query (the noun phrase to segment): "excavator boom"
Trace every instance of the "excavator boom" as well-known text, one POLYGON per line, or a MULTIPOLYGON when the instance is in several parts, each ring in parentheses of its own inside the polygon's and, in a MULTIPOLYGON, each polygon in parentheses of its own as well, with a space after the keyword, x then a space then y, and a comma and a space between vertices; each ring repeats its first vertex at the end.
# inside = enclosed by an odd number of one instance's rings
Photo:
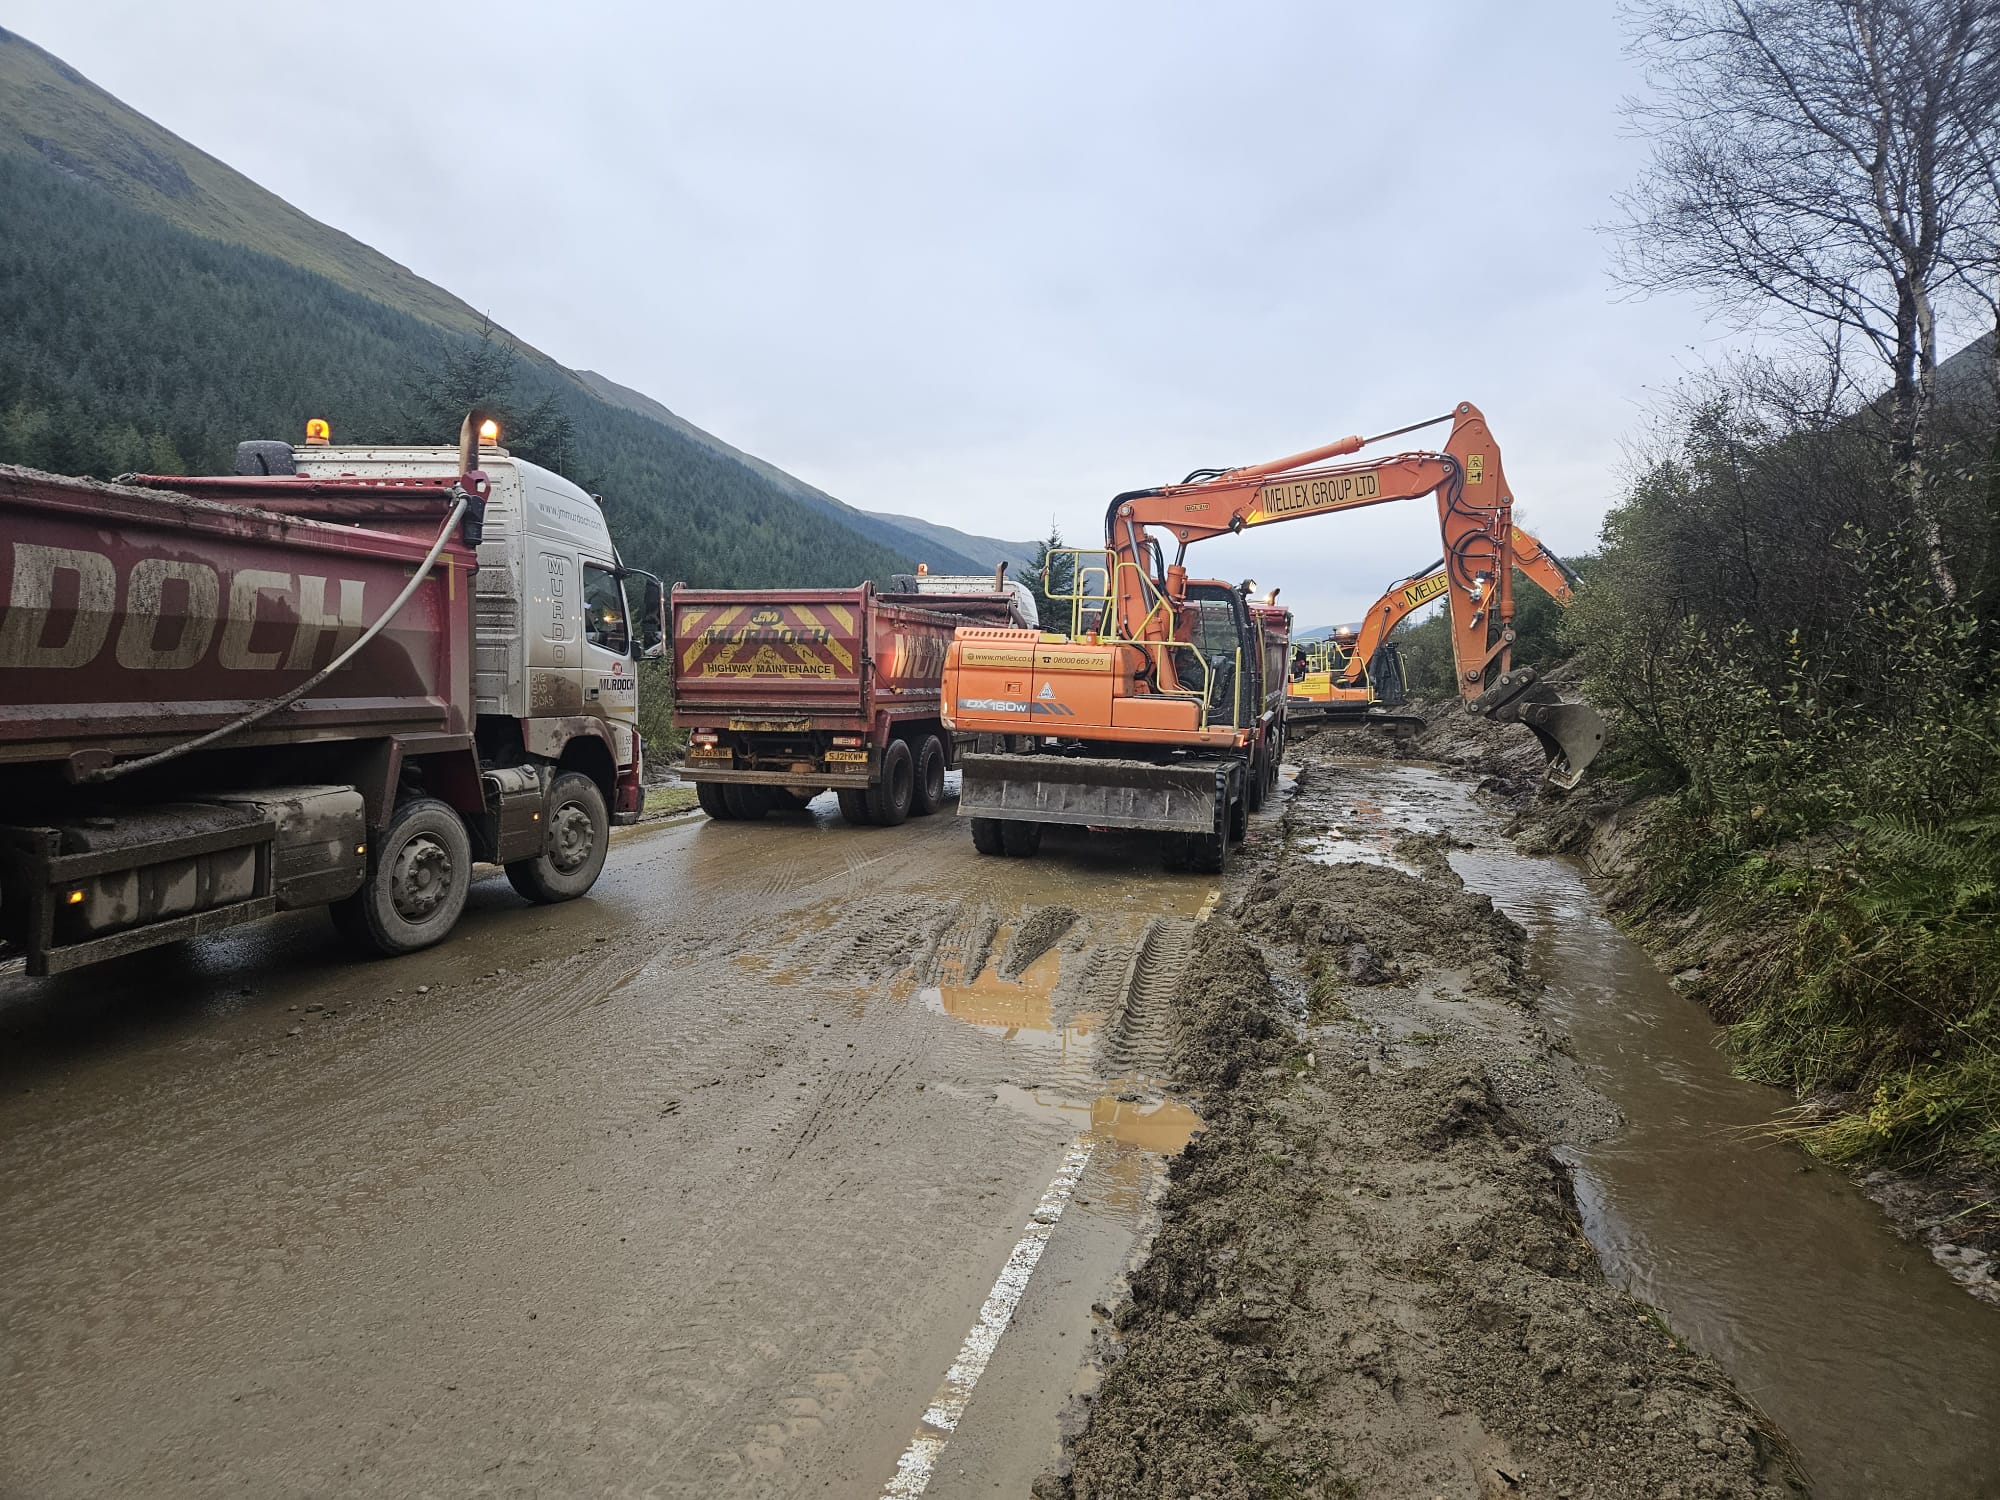
POLYGON ((960 631, 946 659, 947 726, 976 742, 965 772, 960 812, 972 818, 975 844, 985 852, 1017 852, 994 830, 1017 823, 1152 827, 1192 840, 1192 864, 1218 869, 1245 811, 1274 780, 1274 746, 1282 743, 1283 691, 1269 710, 1262 636, 1238 587, 1188 579, 1185 551, 1195 541, 1256 527, 1432 495, 1437 505, 1458 689, 1470 711, 1534 729, 1549 755, 1549 780, 1572 787, 1601 742, 1602 725, 1585 705, 1564 705, 1529 669, 1512 667, 1513 499, 1498 446, 1478 408, 1462 402, 1444 416, 1369 438, 1348 437, 1267 463, 1194 473, 1180 483, 1119 494, 1107 509, 1104 563, 1077 572, 1094 575, 1102 588, 1073 595, 1082 639, 1048 638, 1034 632, 960 631), (1446 421, 1451 427, 1441 449, 1358 458, 1372 444, 1446 421))
MULTIPOLYGON (((1298 723, 1327 718, 1344 723, 1404 729, 1422 721, 1415 715, 1396 711, 1401 704, 1401 666, 1389 637, 1406 617, 1445 596, 1452 584, 1443 558, 1391 585, 1368 610, 1343 655, 1328 661, 1321 670, 1309 671, 1292 684, 1288 712, 1298 723), (1385 677, 1395 691, 1380 691, 1385 677)), ((1601 722, 1588 706, 1563 704, 1543 691, 1531 701, 1538 723, 1521 720, 1542 738, 1552 765, 1586 763, 1601 734, 1601 722), (1581 743, 1582 749, 1562 741, 1566 735, 1581 743)), ((1528 532, 1514 525, 1510 537, 1514 566, 1560 606, 1567 607, 1581 581, 1572 569, 1528 532)))

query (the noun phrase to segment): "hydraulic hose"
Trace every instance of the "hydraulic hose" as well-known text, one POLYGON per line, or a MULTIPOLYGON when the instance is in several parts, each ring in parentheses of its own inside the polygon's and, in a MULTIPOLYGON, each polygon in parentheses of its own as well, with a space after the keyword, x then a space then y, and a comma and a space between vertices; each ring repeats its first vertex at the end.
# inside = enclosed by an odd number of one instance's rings
POLYGON ((255 707, 230 722, 201 735, 139 759, 99 767, 77 776, 79 783, 103 783, 161 765, 218 742, 274 714, 315 689, 356 656, 399 613, 431 571, 453 531, 473 500, 460 481, 452 485, 455 503, 419 567, 384 613, 324 668, 296 687, 255 707))

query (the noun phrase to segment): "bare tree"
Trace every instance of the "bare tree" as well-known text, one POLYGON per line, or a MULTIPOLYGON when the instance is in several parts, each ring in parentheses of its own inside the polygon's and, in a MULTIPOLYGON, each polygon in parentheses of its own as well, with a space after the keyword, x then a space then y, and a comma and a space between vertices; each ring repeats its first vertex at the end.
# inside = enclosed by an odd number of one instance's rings
POLYGON ((1958 589, 1931 492, 1930 433, 1941 339, 1957 336, 1957 316, 1995 290, 1991 277, 1980 285, 1981 242, 1996 223, 1996 113, 2000 113, 2000 7, 1991 0, 1648 0, 1630 10, 1635 52, 1647 67, 1652 95, 1627 105, 1627 118, 1655 143, 1652 164, 1636 188, 1622 198, 1620 278, 1635 289, 1699 291, 1746 324, 1768 323, 1775 312, 1820 339, 1844 382, 1858 381, 1844 362, 1856 343, 1874 350, 1889 374, 1889 442, 1902 503, 1923 530, 1934 585, 1949 599, 1958 589))

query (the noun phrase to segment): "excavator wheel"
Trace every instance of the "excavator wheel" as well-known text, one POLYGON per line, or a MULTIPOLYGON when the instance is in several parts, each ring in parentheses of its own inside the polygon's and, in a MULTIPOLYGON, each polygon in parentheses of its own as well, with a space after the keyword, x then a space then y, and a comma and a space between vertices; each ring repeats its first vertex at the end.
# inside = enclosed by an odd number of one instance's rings
POLYGON ((1228 855, 1228 841, 1222 837, 1210 834, 1174 834, 1167 837, 1163 853, 1163 863, 1166 869, 1175 872, 1193 871, 1199 873, 1220 875, 1225 872, 1228 855))
POLYGON ((871 824, 873 820, 870 814, 867 788, 843 787, 838 789, 836 794, 843 819, 852 826, 865 826, 871 824))
POLYGON ((911 812, 913 816, 927 816, 938 810, 944 800, 945 754, 942 742, 937 735, 931 734, 923 737, 917 746, 911 812))
POLYGON ((1246 795, 1249 811, 1254 812, 1261 811, 1264 804, 1269 783, 1268 770, 1268 742, 1256 752, 1251 765, 1246 786, 1246 795))
POLYGON ((1250 804, 1246 789, 1246 795, 1231 804, 1228 825, 1228 842, 1241 842, 1247 835, 1250 804))
POLYGON ((729 807, 724 794, 725 789, 721 784, 709 782, 696 783, 696 792, 699 805, 710 818, 717 821, 733 821, 736 815, 729 807))
POLYGON ((1001 822, 1000 829, 1003 848, 1007 855, 1024 858, 1031 857, 1037 853, 1041 844, 1043 831, 1042 824, 1008 820, 1001 822))
POLYGON ((979 855, 1003 856, 1006 852, 1003 836, 1004 825, 1001 820, 975 817, 970 820, 973 844, 979 855))

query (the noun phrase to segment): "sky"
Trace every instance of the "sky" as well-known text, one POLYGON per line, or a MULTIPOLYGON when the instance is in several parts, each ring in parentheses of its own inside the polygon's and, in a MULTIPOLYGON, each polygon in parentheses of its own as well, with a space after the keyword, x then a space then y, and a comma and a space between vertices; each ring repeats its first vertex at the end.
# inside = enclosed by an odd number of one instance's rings
MULTIPOLYGON (((1107 498, 1199 468, 1264 461, 1351 433, 1374 434, 1475 402, 1503 448, 1521 522, 1564 554, 1590 549, 1658 393, 1726 349, 1726 333, 1689 300, 1630 300, 1609 278, 1611 199, 1642 170, 1647 147, 1621 127, 1619 101, 1641 87, 1607 0, 1077 4, 679 3, 615 0, 274 4, 258 0, 10 0, 6 23, 155 120, 299 206, 439 283, 568 366, 597 370, 851 503, 1010 538, 1100 539, 1107 498)), ((1193 573, 1279 585, 1305 625, 1354 619, 1385 585, 1438 555, 1434 507, 1414 502, 1217 538, 1189 553, 1193 573)))

